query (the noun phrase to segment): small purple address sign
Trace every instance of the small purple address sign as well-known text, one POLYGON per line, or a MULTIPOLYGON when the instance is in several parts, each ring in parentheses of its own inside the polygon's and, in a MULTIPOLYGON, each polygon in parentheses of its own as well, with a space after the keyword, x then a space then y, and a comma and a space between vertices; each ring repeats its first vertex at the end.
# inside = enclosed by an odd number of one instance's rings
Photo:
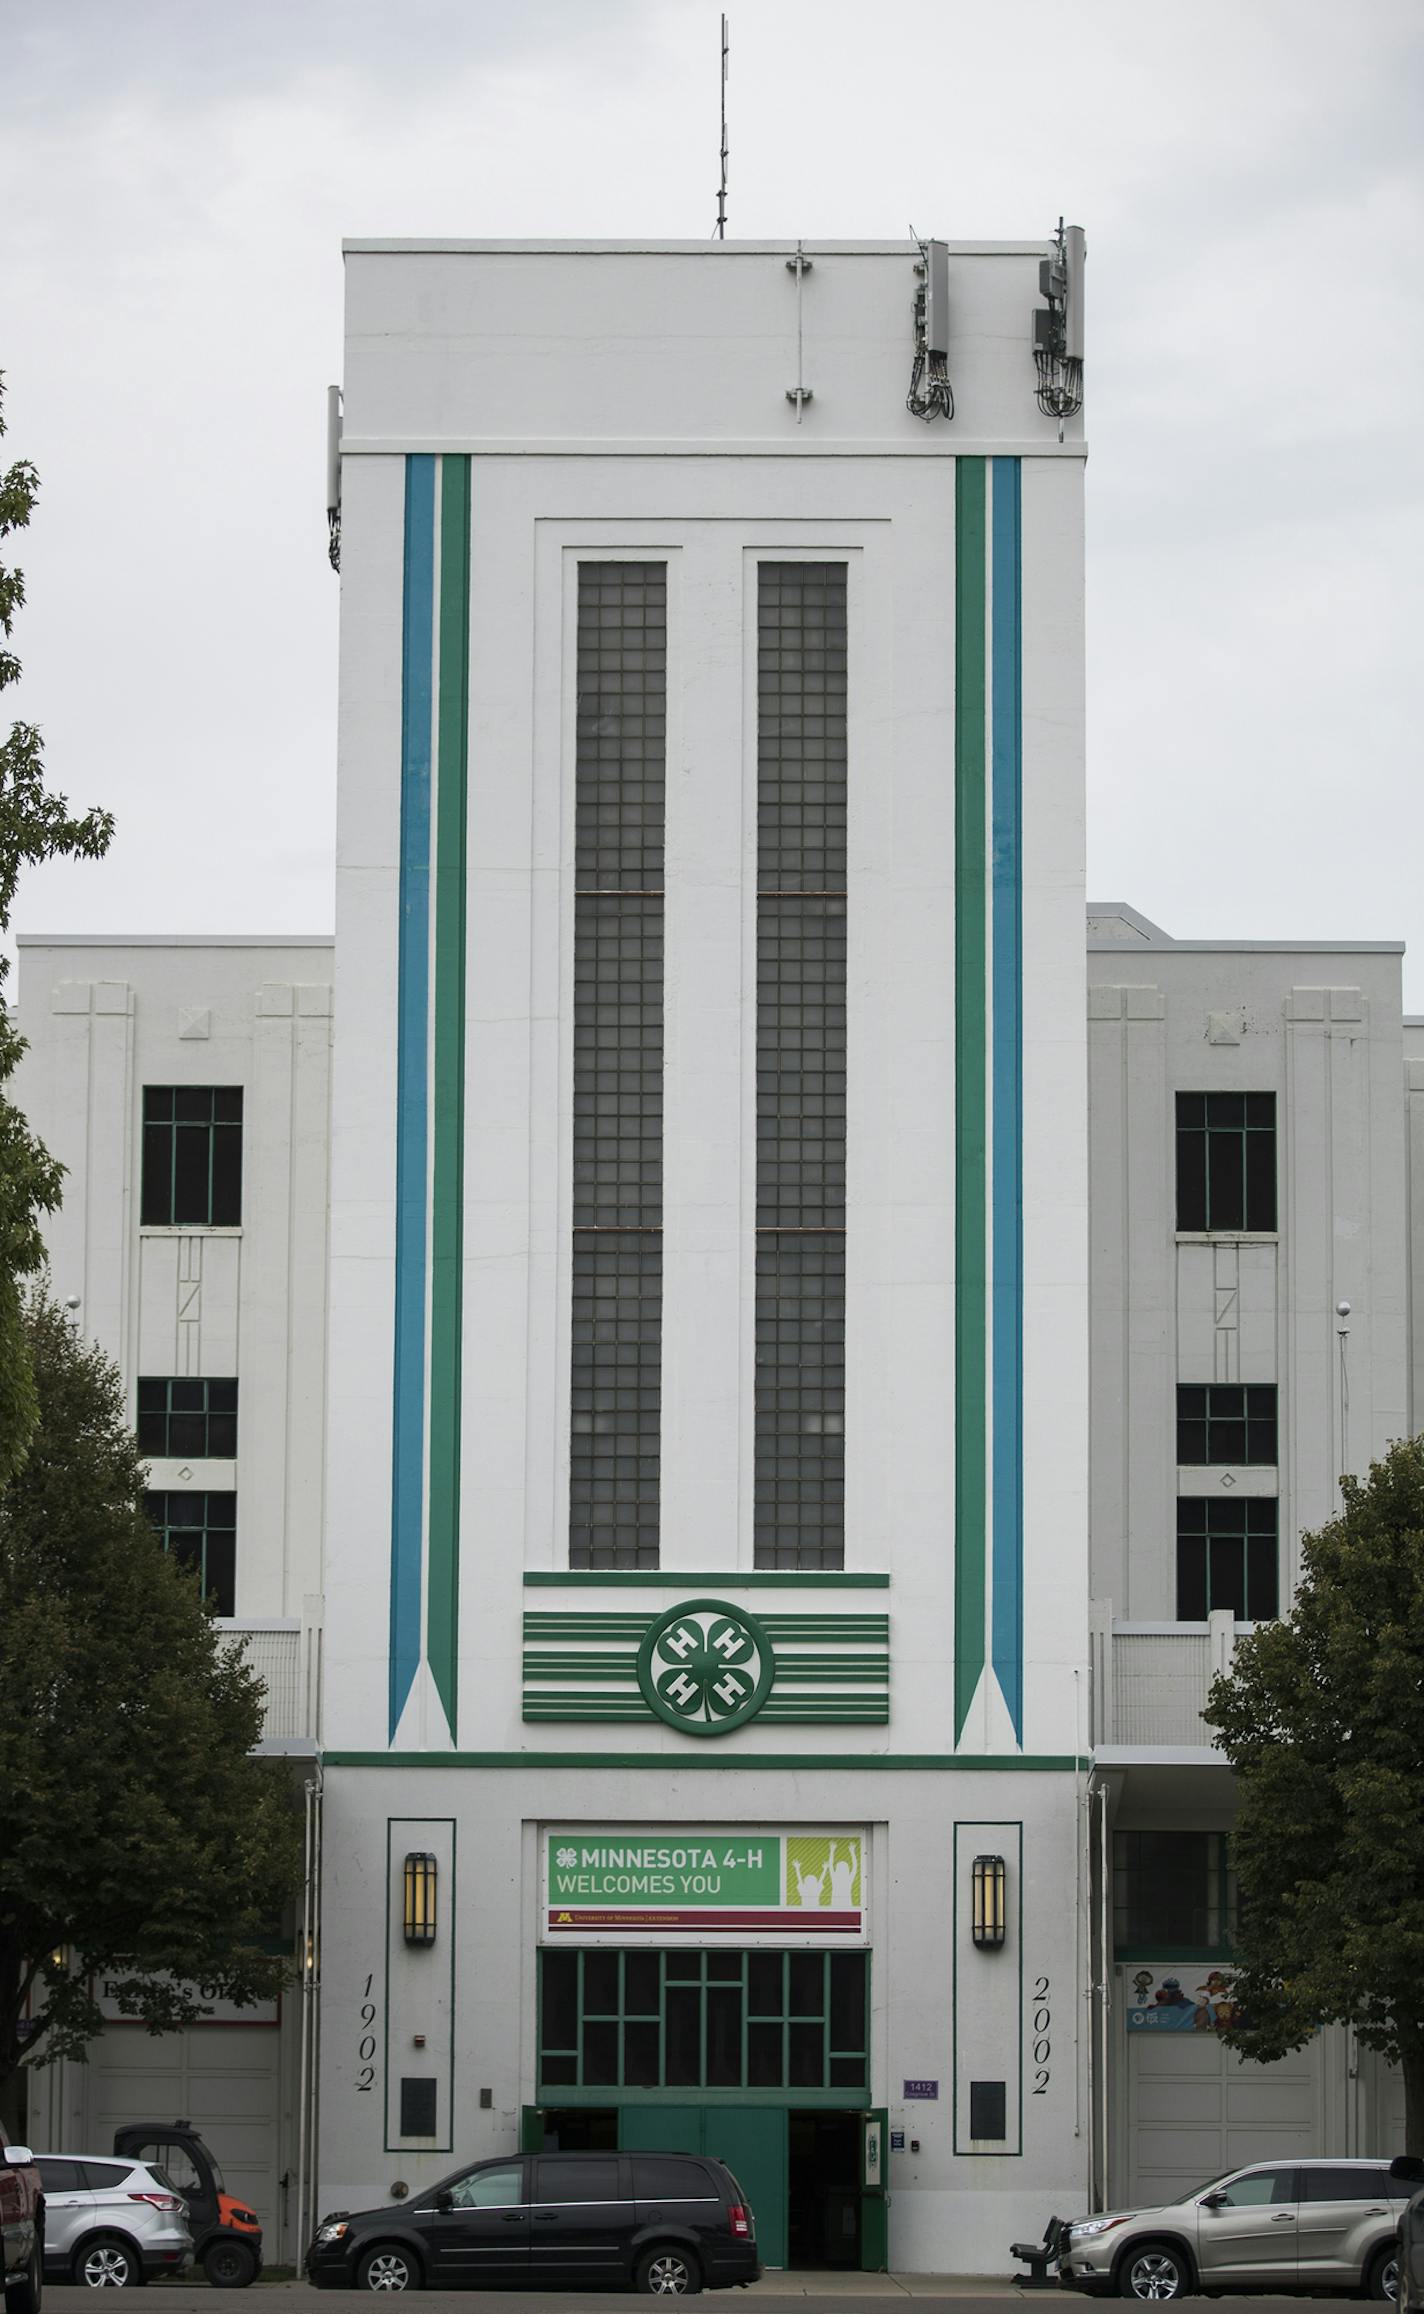
POLYGON ((903 2100, 937 2101, 939 2096, 939 2083, 937 2079, 906 2079, 903 2084, 903 2100))

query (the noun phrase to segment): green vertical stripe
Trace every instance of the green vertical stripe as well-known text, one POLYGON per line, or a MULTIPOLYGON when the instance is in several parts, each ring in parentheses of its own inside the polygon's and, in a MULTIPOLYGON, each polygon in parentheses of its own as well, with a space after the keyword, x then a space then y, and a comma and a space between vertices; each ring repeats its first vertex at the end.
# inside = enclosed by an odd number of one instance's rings
POLYGON ((438 746, 435 868, 429 1502, 427 1656, 453 1739, 456 1735, 459 1558, 466 861, 469 675, 470 459, 443 456, 440 483, 438 746))
POLYGON ((959 1738, 985 1662, 986 1550, 986 1404, 987 1358, 986 1115, 986 461, 962 457, 956 461, 955 613, 955 1158, 956 1166, 955 1465, 955 1737, 959 1738))

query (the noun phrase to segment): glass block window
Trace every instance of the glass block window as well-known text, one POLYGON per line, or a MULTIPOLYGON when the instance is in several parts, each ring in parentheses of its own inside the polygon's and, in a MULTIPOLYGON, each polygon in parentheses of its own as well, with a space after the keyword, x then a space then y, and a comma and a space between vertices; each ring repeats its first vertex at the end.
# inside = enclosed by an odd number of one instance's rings
POLYGON ((685 2089, 843 2090, 868 2094, 868 1957, 866 1953, 757 1950, 541 1950, 538 2089, 685 2089))
POLYGON ((845 1208, 846 1155, 847 572, 844 564, 762 563, 758 575, 757 1206, 755 1436, 755 1563, 763 1568, 838 1569, 844 1565, 845 1208))
POLYGON ((148 1087, 143 1092, 141 1223, 145 1225, 236 1226, 241 1222, 243 1093, 240 1087, 148 1087))
POLYGON ((658 1565, 661 1360, 664 819, 666 737, 666 568, 660 563, 585 563, 580 566, 578 599, 574 976, 572 1420, 569 1563, 576 1568, 652 1568, 658 1565))
POLYGON ((159 1491, 147 1493, 144 1505, 165 1549, 197 1575, 201 1593, 216 1615, 230 1617, 235 1614, 236 1494, 230 1491, 159 1491))
POLYGON ((1226 1835, 1218 1831, 1118 1830, 1114 1835, 1113 1862, 1114 1941, 1119 1957, 1156 1950, 1179 1960, 1191 1952, 1210 1954, 1229 1950, 1234 1921, 1234 1884, 1228 1868, 1226 1835))
POLYGON ((1276 1465, 1278 1457, 1277 1388, 1274 1384, 1238 1385, 1213 1384, 1177 1386, 1177 1461, 1187 1465, 1276 1465))
POLYGON ((237 1378, 142 1377, 137 1384, 137 1438, 142 1453, 154 1457, 231 1458, 237 1453, 237 1378))
POLYGON ((1270 1620, 1278 1614, 1278 1503, 1275 1497, 1237 1497, 1230 1499, 1179 1497, 1177 1505, 1177 1618, 1184 1621, 1203 1621, 1209 1612, 1229 1609, 1238 1620, 1270 1620))
POLYGON ((1178 1230, 1273 1231, 1277 1228, 1276 1107, 1275 1093, 1176 1093, 1177 1224, 1178 1230))

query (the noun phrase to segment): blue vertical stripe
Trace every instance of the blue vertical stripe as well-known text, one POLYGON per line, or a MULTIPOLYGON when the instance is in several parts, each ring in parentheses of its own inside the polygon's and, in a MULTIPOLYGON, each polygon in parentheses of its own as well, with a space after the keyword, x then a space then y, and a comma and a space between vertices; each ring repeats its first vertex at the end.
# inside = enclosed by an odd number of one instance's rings
POLYGON ((991 1662, 1018 1738, 1023 1738, 1022 937, 1021 468, 1017 458, 996 458, 992 460, 991 709, 991 865, 992 1363, 992 1567, 991 1662))
POLYGON ((406 459, 404 563, 400 823, 395 1302, 389 1724, 393 1736, 419 1666, 424 1486, 425 1360, 428 1179, 428 1046, 435 495, 435 458, 421 454, 406 459))

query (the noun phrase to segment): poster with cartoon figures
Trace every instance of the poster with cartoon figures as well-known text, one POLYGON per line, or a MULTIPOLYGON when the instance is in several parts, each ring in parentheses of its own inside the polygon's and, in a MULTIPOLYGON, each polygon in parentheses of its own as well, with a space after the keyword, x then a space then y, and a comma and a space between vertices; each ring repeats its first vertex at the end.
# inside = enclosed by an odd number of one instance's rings
POLYGON ((1156 1968, 1126 1966, 1123 1971, 1128 1999, 1126 2023, 1128 2031, 1213 2031, 1243 2020, 1233 1996, 1232 1970, 1206 1966, 1200 1963, 1156 1968))
POLYGON ((696 1826, 625 1830, 549 1829, 543 1839, 545 1900, 542 1934, 547 1940, 622 1935, 756 1938, 760 1933, 864 1941, 869 1933, 866 1899, 867 1840, 863 1829, 808 1832, 778 1827, 732 1833, 696 1826))

